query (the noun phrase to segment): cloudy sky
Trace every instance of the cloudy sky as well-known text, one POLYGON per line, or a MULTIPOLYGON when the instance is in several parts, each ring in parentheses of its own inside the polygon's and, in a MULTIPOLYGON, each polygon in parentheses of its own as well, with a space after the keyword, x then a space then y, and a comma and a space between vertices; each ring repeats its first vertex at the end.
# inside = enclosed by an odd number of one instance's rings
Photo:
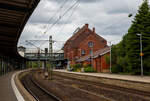
MULTIPOLYGON (((66 0, 41 0, 41 1, 36 9, 30 18, 24 29, 24 30, 20 38, 18 46, 19 45, 23 45, 27 47, 31 47, 30 46, 25 44, 25 40, 48 40, 49 36, 51 35, 53 36, 53 40, 56 40, 54 48, 58 50, 68 38, 72 36, 74 31, 79 27, 81 28, 86 23, 88 23, 91 30, 94 26, 96 29, 96 33, 105 38, 109 43, 110 40, 114 44, 120 41, 122 37, 127 31, 130 26, 131 22, 133 19, 133 17, 129 18, 128 16, 131 12, 134 16, 137 12, 137 9, 141 4, 143 0, 78 0, 66 0), (59 21, 55 24, 54 24, 57 20, 59 21)), ((36 42, 33 43, 37 45, 38 46, 43 47, 47 47, 48 43, 46 42, 40 42, 40 44, 36 42)))

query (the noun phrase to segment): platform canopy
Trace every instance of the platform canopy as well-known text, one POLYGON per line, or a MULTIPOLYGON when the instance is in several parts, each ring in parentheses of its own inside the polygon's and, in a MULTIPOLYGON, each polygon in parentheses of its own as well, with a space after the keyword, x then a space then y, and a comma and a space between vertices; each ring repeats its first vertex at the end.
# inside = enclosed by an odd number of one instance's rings
POLYGON ((22 32, 24 27, 30 16, 36 7, 40 0, 0 0, 0 54, 11 57, 16 58, 14 57, 19 57, 19 55, 17 51, 17 44, 20 36, 22 32))

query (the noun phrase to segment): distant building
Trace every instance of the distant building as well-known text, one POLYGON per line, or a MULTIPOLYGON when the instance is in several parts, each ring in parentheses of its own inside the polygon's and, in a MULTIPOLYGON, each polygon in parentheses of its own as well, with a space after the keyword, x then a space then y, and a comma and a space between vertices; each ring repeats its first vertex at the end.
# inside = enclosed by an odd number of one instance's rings
POLYGON ((21 46, 19 46, 18 49, 19 54, 20 54, 23 58, 26 50, 26 48, 22 46, 21 46))
POLYGON ((107 45, 107 41, 103 38, 97 34, 95 32, 95 28, 92 29, 94 30, 89 29, 88 24, 86 24, 80 29, 77 30, 70 39, 68 39, 63 48, 64 50, 64 58, 68 60, 71 66, 72 65, 79 63, 86 65, 90 64, 99 72, 108 72, 109 68, 109 67, 106 63, 104 56, 105 55, 109 55, 110 49, 107 45))
POLYGON ((26 50, 26 48, 22 46, 19 46, 18 48, 18 52, 19 51, 25 52, 26 50))

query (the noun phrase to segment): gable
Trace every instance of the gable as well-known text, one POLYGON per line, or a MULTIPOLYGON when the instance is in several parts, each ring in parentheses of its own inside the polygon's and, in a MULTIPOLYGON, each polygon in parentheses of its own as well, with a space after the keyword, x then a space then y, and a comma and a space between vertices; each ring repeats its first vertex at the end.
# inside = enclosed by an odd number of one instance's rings
POLYGON ((84 40, 93 33, 89 30, 86 31, 82 32, 79 36, 74 39, 74 41, 72 41, 72 44, 74 48, 78 47, 80 43, 84 40))
POLYGON ((85 24, 82 28, 75 33, 72 37, 68 39, 64 46, 65 49, 66 47, 71 49, 72 48, 78 47, 76 46, 85 38, 90 34, 86 32, 90 31, 89 30, 88 28, 88 24, 85 24))
POLYGON ((107 41, 103 38, 97 34, 95 32, 95 28, 92 29, 94 30, 90 30, 88 27, 88 24, 85 24, 82 28, 78 30, 79 31, 75 33, 72 37, 68 39, 64 46, 64 50, 71 50, 78 47, 82 42, 83 44, 85 39, 86 40, 91 37, 95 37, 94 38, 97 42, 102 43, 106 45, 107 45, 107 41))
POLYGON ((83 40, 82 41, 79 45, 79 47, 82 47, 88 45, 88 42, 92 41, 93 42, 98 45, 108 46, 107 45, 107 41, 103 38, 95 33, 93 33, 91 34, 83 40))

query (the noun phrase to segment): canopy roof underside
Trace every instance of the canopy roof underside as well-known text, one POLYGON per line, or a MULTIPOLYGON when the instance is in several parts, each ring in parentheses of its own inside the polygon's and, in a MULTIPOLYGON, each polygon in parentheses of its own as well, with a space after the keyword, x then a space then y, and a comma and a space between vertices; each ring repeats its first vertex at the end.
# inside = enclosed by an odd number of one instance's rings
POLYGON ((20 36, 27 21, 32 13, 36 7, 40 0, 0 0, 0 54, 11 57, 15 58, 20 56, 19 55, 17 51, 17 44, 20 36))

